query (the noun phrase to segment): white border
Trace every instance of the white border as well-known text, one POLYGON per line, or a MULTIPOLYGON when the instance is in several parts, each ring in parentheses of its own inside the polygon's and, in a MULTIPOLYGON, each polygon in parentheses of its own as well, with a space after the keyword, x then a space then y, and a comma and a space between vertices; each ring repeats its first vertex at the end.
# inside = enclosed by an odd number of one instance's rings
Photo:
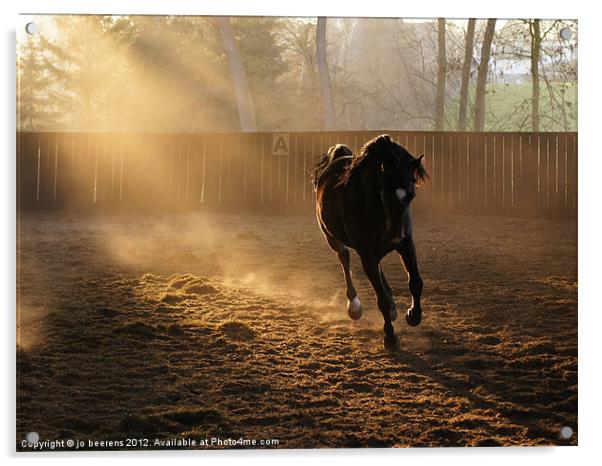
MULTIPOLYGON (((11 464, 14 460, 14 391, 15 203, 15 132, 15 62, 14 39, 18 13, 97 13, 273 15, 292 16, 390 16, 419 18, 440 16, 449 18, 484 17, 509 18, 516 17, 579 18, 579 314, 579 448, 544 448, 389 450, 359 450, 199 452, 101 453, 43 455, 46 462, 60 464, 73 461, 97 464, 128 459, 146 463, 164 463, 167 457, 177 457, 179 461, 241 463, 262 465, 285 461, 291 465, 321 462, 348 464, 363 464, 376 455, 375 461, 421 464, 500 464, 532 462, 562 465, 588 463, 601 456, 597 451, 600 416, 600 365, 597 351, 600 331, 599 293, 600 281, 597 264, 601 262, 600 196, 599 179, 602 174, 602 150, 597 136, 600 132, 599 114, 601 106, 600 91, 600 27, 602 19, 590 1, 549 1, 501 0, 496 3, 479 1, 418 1, 414 2, 374 0, 361 2, 305 0, 301 2, 224 0, 214 1, 100 0, 55 0, 51 2, 39 0, 21 0, 18 4, 2 1, 3 55, 2 92, 6 103, 1 114, 4 146, 0 185, 1 193, 0 213, 4 222, 1 258, 4 313, 2 351, 10 376, 3 378, 2 388, 3 416, 0 433, 4 455, 11 464)), ((22 454, 19 458, 27 464, 32 460, 22 454)))
POLYGON ((124 14, 136 12, 146 14, 222 15, 314 16, 318 13, 325 16, 356 16, 417 18, 430 17, 463 18, 472 17, 483 18, 492 17, 499 18, 522 17, 557 18, 574 18, 583 8, 578 1, 569 2, 556 0, 548 0, 544 2, 513 0, 506 0, 493 4, 480 1, 463 1, 449 2, 441 0, 436 1, 394 2, 383 0, 372 0, 368 2, 308 0, 296 2, 288 2, 269 0, 223 0, 219 1, 153 0, 138 1, 132 0, 115 1, 99 0, 83 0, 76 2, 69 0, 55 0, 51 3, 40 0, 22 0, 18 7, 20 13, 101 13, 124 14))

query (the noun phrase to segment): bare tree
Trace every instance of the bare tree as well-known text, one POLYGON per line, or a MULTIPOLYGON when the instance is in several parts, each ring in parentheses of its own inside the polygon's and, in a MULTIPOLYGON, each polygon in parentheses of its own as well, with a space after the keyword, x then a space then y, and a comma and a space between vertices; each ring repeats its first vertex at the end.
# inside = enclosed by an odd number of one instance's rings
POLYGON ((529 30, 531 37, 531 69, 532 91, 531 122, 531 129, 534 133, 539 131, 539 112, 540 90, 539 62, 540 60, 541 42, 540 19, 535 19, 529 22, 529 30))
POLYGON ((464 54, 464 60, 462 70, 459 103, 458 130, 461 131, 466 131, 466 123, 468 96, 473 56, 475 28, 476 19, 472 18, 468 20, 466 35, 464 54))
POLYGON ((438 52, 437 63, 438 67, 437 76, 436 99, 435 126, 435 131, 441 131, 444 129, 445 107, 446 75, 446 66, 447 68, 446 53, 445 26, 445 19, 439 17, 438 21, 437 34, 437 46, 438 52))
POLYGON ((435 22, 414 24, 398 21, 395 28, 397 32, 391 39, 386 49, 382 49, 380 43, 372 44, 373 48, 369 49, 369 53, 373 53, 375 61, 380 62, 380 66, 370 70, 370 80, 372 93, 370 106, 385 118, 379 118, 380 124, 374 127, 389 125, 391 121, 395 121, 398 129, 420 130, 426 127, 435 128, 435 116, 437 84, 437 28, 435 22), (377 49, 382 53, 374 53, 377 49))
POLYGON ((335 126, 335 115, 330 76, 328 66, 326 48, 326 31, 327 19, 324 17, 318 17, 316 31, 316 47, 318 71, 320 82, 320 87, 323 106, 324 128, 331 131, 335 126))
POLYGON ((246 132, 253 132, 257 131, 255 112, 251 93, 246 74, 241 58, 232 30, 229 17, 220 17, 217 22, 220 39, 224 48, 228 61, 231 78, 234 86, 240 122, 241 131, 246 132))
POLYGON ((485 115, 486 86, 489 67, 489 62, 491 54, 491 47, 494 35, 496 19, 488 19, 481 50, 480 62, 478 68, 477 83, 475 101, 475 115, 474 119, 473 130, 481 132, 484 131, 485 115))

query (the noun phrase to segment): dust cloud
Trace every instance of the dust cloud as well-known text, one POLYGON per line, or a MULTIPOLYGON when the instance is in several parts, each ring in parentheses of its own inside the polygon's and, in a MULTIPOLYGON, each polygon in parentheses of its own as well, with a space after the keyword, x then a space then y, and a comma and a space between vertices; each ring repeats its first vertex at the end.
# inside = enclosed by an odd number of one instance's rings
MULTIPOLYGON (((101 248, 121 266, 135 270, 169 274, 176 273, 189 273, 199 276, 210 276, 219 280, 223 286, 243 289, 257 294, 282 298, 319 309, 323 319, 328 319, 329 312, 344 310, 346 299, 339 275, 339 265, 336 257, 323 242, 317 227, 309 235, 305 231, 303 239, 297 231, 295 217, 290 220, 287 232, 271 231, 271 216, 242 215, 223 215, 202 213, 183 216, 164 216, 161 220, 140 218, 127 225, 117 224, 103 231, 99 238, 101 248), (324 261, 316 260, 315 254, 306 254, 298 249, 298 243, 304 241, 314 249, 318 248, 324 255, 324 261)), ((286 223, 277 221, 280 229, 286 223)))

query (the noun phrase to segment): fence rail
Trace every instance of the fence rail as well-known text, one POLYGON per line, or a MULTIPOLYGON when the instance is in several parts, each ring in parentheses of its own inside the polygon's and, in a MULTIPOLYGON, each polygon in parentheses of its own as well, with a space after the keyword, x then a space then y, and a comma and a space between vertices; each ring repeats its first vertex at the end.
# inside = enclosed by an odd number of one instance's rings
MULTIPOLYGON (((156 209, 215 207, 220 209, 255 208, 298 210, 313 207, 313 194, 308 172, 319 156, 336 143, 347 144, 355 153, 366 141, 383 131, 348 132, 168 134, 84 133, 17 133, 18 209, 29 209, 126 207, 156 209)), ((391 136, 415 155, 424 154, 431 180, 422 187, 414 203, 414 210, 445 210, 492 214, 540 215, 577 215, 577 133, 481 133, 388 131, 391 136)))

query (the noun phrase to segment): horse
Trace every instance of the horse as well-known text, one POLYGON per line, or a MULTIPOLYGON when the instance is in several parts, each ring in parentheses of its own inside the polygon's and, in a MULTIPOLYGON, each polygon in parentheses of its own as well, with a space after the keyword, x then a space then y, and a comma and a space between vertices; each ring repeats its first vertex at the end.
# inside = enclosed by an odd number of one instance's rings
POLYGON ((403 147, 392 140, 389 135, 383 134, 367 142, 355 156, 347 146, 338 144, 330 148, 311 171, 311 178, 316 195, 316 215, 319 226, 330 248, 336 253, 341 264, 345 278, 348 316, 357 321, 362 315, 362 306, 353 284, 350 268, 350 247, 358 253, 364 270, 376 294, 378 307, 384 318, 384 346, 388 349, 396 348, 399 343, 392 324, 398 317, 391 290, 379 262, 394 250, 399 254, 408 276, 412 303, 406 314, 406 321, 410 326, 420 325, 422 315, 421 300, 423 282, 418 269, 416 250, 412 234, 412 222, 410 214, 410 203, 415 198, 417 186, 429 177, 422 163, 423 155, 416 158, 403 147))

